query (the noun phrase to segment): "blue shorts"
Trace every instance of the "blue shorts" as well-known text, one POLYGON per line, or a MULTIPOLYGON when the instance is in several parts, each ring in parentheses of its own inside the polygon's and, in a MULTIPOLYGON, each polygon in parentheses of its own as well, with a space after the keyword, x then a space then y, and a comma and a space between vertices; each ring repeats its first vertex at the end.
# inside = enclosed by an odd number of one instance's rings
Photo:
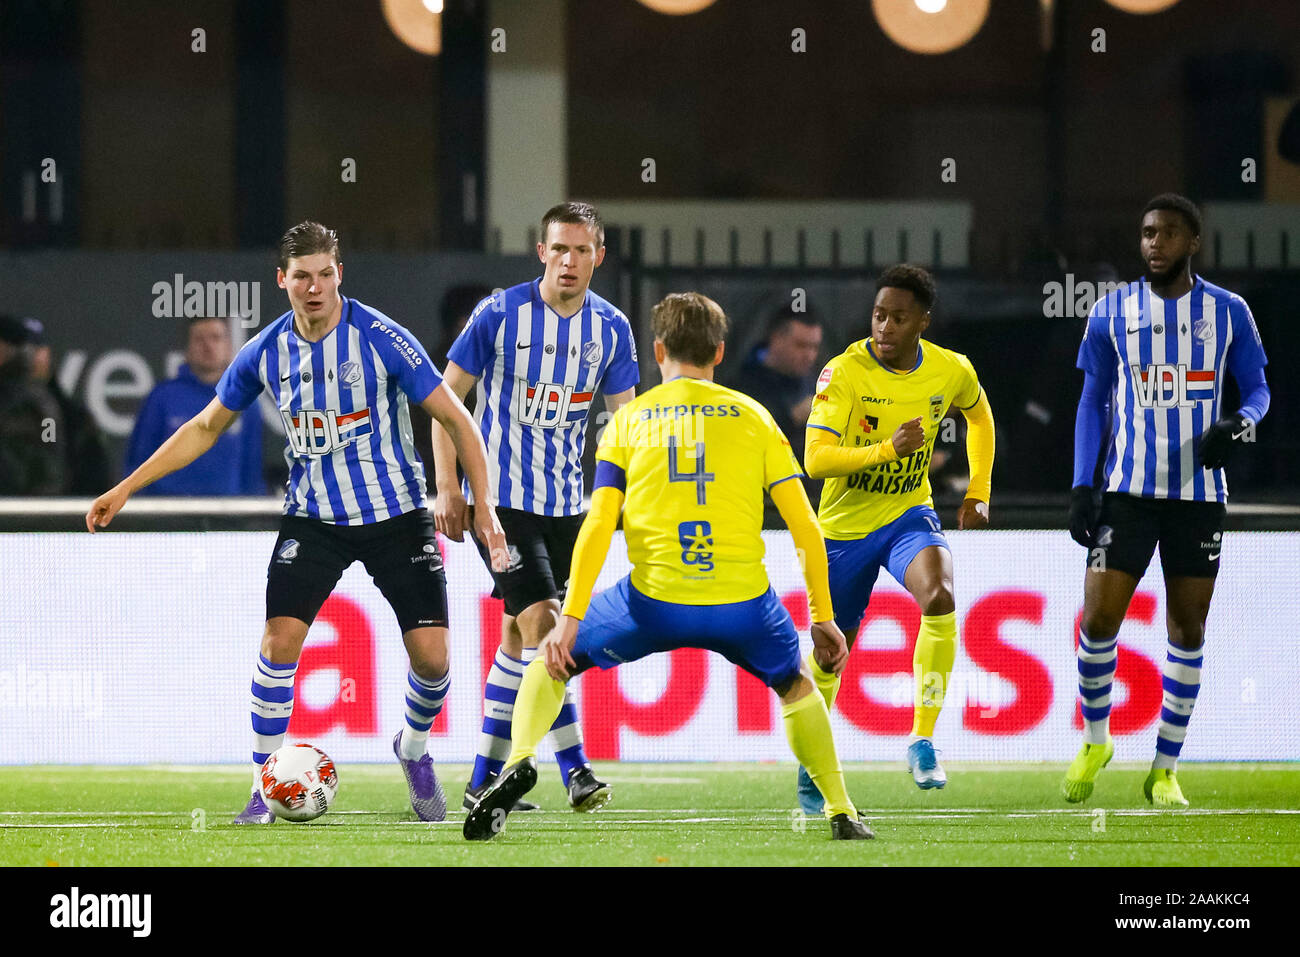
POLYGON ((852 635, 860 625, 882 565, 902 585, 907 567, 922 550, 931 546, 948 547, 936 513, 931 507, 922 505, 909 509, 896 519, 861 539, 841 541, 826 539, 829 567, 829 582, 836 623, 847 636, 852 635))
POLYGON ((760 679, 766 686, 786 690, 800 670, 800 653, 797 632, 788 612, 770 586, 766 593, 748 601, 715 605, 684 605, 651 598, 635 590, 627 576, 612 587, 595 596, 580 626, 572 655, 580 671, 594 664, 604 670, 657 653, 688 647, 716 652, 760 679))

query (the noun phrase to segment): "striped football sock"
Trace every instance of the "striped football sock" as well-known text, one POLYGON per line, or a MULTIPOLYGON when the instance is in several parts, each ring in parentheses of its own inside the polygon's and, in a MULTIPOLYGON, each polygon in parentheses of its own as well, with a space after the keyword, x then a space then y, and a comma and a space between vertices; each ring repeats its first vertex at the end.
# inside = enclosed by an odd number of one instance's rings
POLYGON ((1192 650, 1182 648, 1169 642, 1162 680, 1163 694, 1153 768, 1173 770, 1176 766, 1199 690, 1203 660, 1203 648, 1192 650))
POLYGON ((273 663, 260 653, 251 686, 251 720, 253 735, 252 760, 254 764, 254 778, 269 755, 282 746, 293 708, 293 687, 298 663, 273 663))
POLYGON ((513 717, 516 698, 526 664, 498 649, 485 684, 482 729, 470 782, 470 789, 478 789, 500 772, 510 751, 511 723, 513 717))
MULTIPOLYGON (((562 707, 550 730, 550 743, 554 751, 562 782, 566 786, 572 773, 589 763, 585 753, 573 695, 571 688, 566 684, 562 707)), ((536 657, 536 648, 526 648, 523 652, 525 663, 531 663, 536 657)))
POLYGON ((1085 725, 1085 743, 1104 744, 1109 732, 1109 719, 1111 708, 1111 694, 1117 659, 1117 636, 1095 639, 1080 630, 1077 656, 1082 714, 1085 725))
POLYGON ((441 710, 450 685, 450 671, 431 681, 416 675, 413 670, 408 668, 407 687, 405 698, 405 722, 402 728, 399 751, 403 760, 419 760, 425 753, 427 740, 432 723, 441 710))

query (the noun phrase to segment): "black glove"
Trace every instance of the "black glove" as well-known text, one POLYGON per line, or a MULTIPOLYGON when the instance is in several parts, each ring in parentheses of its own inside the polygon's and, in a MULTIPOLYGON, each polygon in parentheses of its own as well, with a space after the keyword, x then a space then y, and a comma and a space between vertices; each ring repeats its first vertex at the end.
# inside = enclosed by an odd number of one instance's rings
POLYGON ((1072 489, 1069 522, 1070 534, 1074 541, 1086 548, 1092 548, 1098 515, 1093 488, 1089 486, 1077 486, 1072 489))
POLYGON ((1198 452, 1202 465, 1209 469, 1220 469, 1226 465, 1235 447, 1249 427, 1249 421, 1240 415, 1230 415, 1221 418, 1203 434, 1198 448, 1198 452))

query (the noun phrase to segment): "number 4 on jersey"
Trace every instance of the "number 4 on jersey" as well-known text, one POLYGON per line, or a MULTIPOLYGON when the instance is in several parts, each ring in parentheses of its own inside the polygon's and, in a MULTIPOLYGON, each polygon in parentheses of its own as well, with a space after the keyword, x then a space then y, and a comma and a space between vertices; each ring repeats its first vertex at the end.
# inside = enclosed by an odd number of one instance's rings
POLYGON ((689 472, 683 472, 678 469, 678 446, 677 437, 670 435, 668 439, 669 482, 692 482, 696 485, 697 505, 706 505, 706 489, 707 483, 714 480, 715 475, 706 471, 705 460, 705 447, 703 442, 695 442, 696 462, 695 468, 689 472))

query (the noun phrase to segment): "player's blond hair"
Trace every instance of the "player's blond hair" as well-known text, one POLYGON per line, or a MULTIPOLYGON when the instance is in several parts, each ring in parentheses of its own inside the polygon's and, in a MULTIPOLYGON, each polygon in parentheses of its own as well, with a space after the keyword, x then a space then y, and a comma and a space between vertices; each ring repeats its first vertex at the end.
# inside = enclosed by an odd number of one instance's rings
POLYGON ((696 292, 671 293, 652 308, 652 332, 655 339, 664 343, 669 358, 698 367, 712 367, 718 346, 725 340, 728 329, 728 320, 723 310, 713 299, 696 292))

